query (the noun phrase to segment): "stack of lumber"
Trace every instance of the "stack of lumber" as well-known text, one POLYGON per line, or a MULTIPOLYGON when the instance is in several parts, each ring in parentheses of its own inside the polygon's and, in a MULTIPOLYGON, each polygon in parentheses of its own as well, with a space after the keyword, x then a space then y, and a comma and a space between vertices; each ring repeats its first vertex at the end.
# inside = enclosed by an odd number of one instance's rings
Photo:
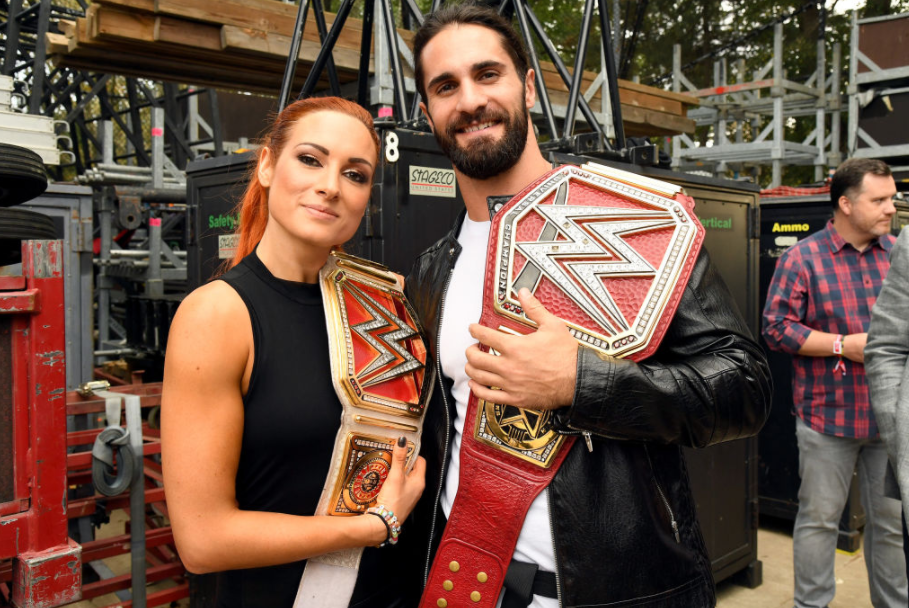
MULTIPOLYGON (((65 67, 204 86, 278 95, 296 18, 296 6, 270 0, 101 0, 90 5, 84 18, 71 22, 61 22, 61 34, 47 34, 48 52, 58 64, 65 67)), ((342 84, 357 79, 362 22, 349 18, 332 55, 342 84)), ((313 14, 310 9, 299 56, 295 91, 300 89, 321 47, 313 14)), ((326 13, 327 27, 331 27, 334 15, 326 13)))
MULTIPOLYGON (((70 68, 218 88, 278 95, 296 18, 297 6, 271 0, 95 0, 89 7, 84 18, 61 22, 61 34, 47 33, 48 53, 58 65, 70 68)), ((694 98, 624 81, 619 82, 625 131, 631 135, 664 135, 694 132, 694 122, 687 118, 687 108, 698 104, 694 98)), ((362 30, 361 20, 348 18, 332 54, 341 83, 357 80, 362 30)), ((294 90, 299 92, 321 47, 314 15, 310 9, 300 51, 294 90)), ((567 102, 567 89, 550 64, 543 64, 544 77, 554 106, 564 106, 567 102)), ((414 34, 406 30, 399 30, 402 39, 410 46, 414 34)), ((327 27, 331 28, 335 15, 325 13, 327 27)), ((592 73, 585 73, 585 88, 596 76, 592 73)), ((327 88, 327 72, 322 75, 319 88, 327 88)), ((596 111, 599 107, 598 94, 590 103, 596 111)), ((411 76, 409 68, 405 65, 406 76, 411 76)))

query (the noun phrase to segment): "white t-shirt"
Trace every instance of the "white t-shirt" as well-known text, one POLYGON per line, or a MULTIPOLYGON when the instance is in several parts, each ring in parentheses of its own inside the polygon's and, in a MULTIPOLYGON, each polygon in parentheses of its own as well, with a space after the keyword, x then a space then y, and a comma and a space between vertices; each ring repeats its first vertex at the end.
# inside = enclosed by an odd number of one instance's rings
MULTIPOLYGON (((457 240, 463 249, 457 260, 445 298, 440 336, 441 373, 453 381, 452 392, 456 402, 455 435, 452 440, 452 455, 441 497, 441 504, 446 516, 450 514, 459 483, 459 456, 469 396, 468 377, 465 372, 467 348, 476 342, 469 334, 469 325, 478 321, 482 311, 482 296, 490 222, 475 222, 466 217, 457 240)), ((555 572, 555 560, 548 504, 548 488, 532 502, 519 537, 513 557, 519 561, 537 564, 541 570, 555 572)), ((534 596, 530 608, 558 608, 557 599, 534 596)))

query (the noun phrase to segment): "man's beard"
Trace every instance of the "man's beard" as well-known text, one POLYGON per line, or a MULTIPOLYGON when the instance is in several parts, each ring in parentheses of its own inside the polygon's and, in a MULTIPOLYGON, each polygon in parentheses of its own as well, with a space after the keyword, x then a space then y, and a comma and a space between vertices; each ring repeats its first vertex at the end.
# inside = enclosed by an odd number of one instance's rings
POLYGON ((517 163, 526 145, 528 130, 528 117, 522 109, 510 114, 504 110, 496 112, 483 110, 473 115, 465 115, 442 131, 436 132, 436 138, 442 150, 451 161, 456 169, 467 177, 478 180, 486 180, 507 171, 517 163), (491 121, 502 122, 505 134, 499 142, 489 137, 479 137, 470 142, 468 147, 462 147, 456 140, 457 131, 470 126, 472 122, 481 123, 491 121))

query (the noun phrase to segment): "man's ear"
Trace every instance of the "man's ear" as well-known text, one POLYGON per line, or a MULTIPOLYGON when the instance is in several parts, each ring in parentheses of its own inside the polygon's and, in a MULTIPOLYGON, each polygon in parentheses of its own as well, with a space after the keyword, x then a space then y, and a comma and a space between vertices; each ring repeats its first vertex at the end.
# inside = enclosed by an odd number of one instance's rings
POLYGON ((852 208, 852 202, 847 196, 843 195, 838 199, 838 206, 839 210, 847 216, 851 215, 852 208))
POLYGON ((535 73, 533 69, 529 68, 525 76, 525 103, 526 109, 530 110, 535 104, 536 99, 535 84, 535 73))
POLYGON ((421 111, 426 117, 430 127, 434 134, 435 130, 434 125, 430 113, 429 113, 425 102, 421 101, 419 105, 421 111))
POLYGON ((273 166, 271 150, 267 146, 263 148, 257 170, 257 176, 260 183, 264 188, 269 188, 273 177, 274 168, 273 166))

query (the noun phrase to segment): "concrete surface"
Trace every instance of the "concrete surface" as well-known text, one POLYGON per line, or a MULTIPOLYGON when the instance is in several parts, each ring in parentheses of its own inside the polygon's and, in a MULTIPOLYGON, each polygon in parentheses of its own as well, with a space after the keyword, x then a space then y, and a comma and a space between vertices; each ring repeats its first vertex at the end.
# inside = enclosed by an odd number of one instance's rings
MULTIPOLYGON (((792 544, 792 523, 781 520, 762 518, 758 534, 758 558, 763 562, 763 583, 753 590, 735 584, 730 580, 722 581, 717 588, 717 607, 722 608, 792 608, 794 583, 792 544)), ((853 553, 837 551, 835 557, 836 595, 829 608, 871 608, 868 586, 868 580, 862 549, 853 553)))
MULTIPOLYGON (((762 518, 758 534, 758 556, 763 564, 763 583, 753 590, 735 584, 730 580, 723 581, 717 586, 718 608, 791 608, 793 604, 793 567, 791 523, 784 520, 762 518)), ((835 557, 837 593, 829 608, 871 608, 866 571, 862 550, 853 553, 838 551, 835 557)), ((98 537, 125 533, 125 514, 114 512, 110 522, 99 530, 98 537)), ((69 608, 95 608, 118 604, 118 598, 112 594, 90 600, 71 604, 69 608)), ((104 560, 115 574, 129 573, 129 556, 104 560)), ((179 603, 179 608, 187 608, 189 603, 185 600, 179 603)), ((159 589, 173 583, 166 582, 152 588, 159 589)))

